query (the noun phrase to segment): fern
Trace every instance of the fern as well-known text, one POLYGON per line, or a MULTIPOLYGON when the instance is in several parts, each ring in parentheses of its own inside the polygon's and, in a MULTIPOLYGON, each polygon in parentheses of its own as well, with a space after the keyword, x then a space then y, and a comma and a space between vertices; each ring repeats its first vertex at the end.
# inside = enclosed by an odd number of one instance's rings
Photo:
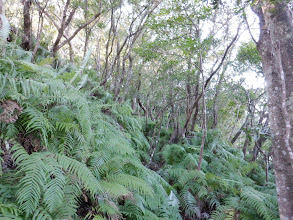
POLYGON ((243 192, 241 194, 241 199, 244 203, 250 205, 248 206, 254 207, 258 214, 267 220, 275 219, 273 211, 267 207, 265 202, 266 198, 263 194, 251 188, 244 188, 243 192))
POLYGON ((217 131, 208 131, 203 158, 201 171, 196 170, 199 157, 202 132, 195 132, 193 137, 182 141, 185 143, 165 145, 169 130, 162 125, 162 132, 157 144, 157 150, 153 160, 159 170, 153 171, 144 166, 149 159, 150 144, 143 131, 147 134, 150 126, 153 130, 154 123, 145 124, 141 119, 133 116, 130 105, 114 102, 112 95, 105 91, 87 74, 82 74, 90 57, 89 53, 80 68, 75 68, 69 65, 57 71, 41 65, 49 61, 43 60, 37 65, 27 61, 32 53, 21 51, 18 47, 8 44, 7 48, 14 57, 0 59, 0 100, 15 100, 24 110, 16 122, 8 124, 1 123, 1 140, 9 144, 10 152, 5 150, 5 155, 12 154, 15 168, 5 171, 0 179, 0 218, 4 217, 14 219, 79 219, 80 212, 89 219, 148 219, 175 220, 184 218, 195 219, 236 219, 276 219, 278 214, 276 195, 273 182, 264 187, 264 171, 259 164, 246 162, 238 149, 231 148, 229 144, 221 139, 221 134, 217 131), (39 140, 41 145, 34 149, 32 142, 24 147, 12 139, 21 141, 30 137, 39 140), (92 84, 86 84, 90 79, 92 84))
POLYGON ((103 190, 100 184, 96 179, 90 170, 83 164, 71 158, 67 157, 63 155, 57 155, 57 162, 66 170, 70 173, 76 175, 81 181, 85 186, 86 189, 90 191, 93 196, 95 195, 103 190))
POLYGON ((124 197, 130 196, 133 194, 128 190, 124 187, 124 186, 114 182, 101 181, 101 185, 105 191, 103 192, 111 197, 115 199, 121 198, 124 197))
POLYGON ((63 171, 61 166, 60 166, 53 158, 48 161, 48 166, 49 170, 47 170, 50 179, 44 187, 45 192, 44 195, 43 200, 46 205, 47 209, 49 212, 53 212, 56 208, 62 205, 62 200, 64 196, 64 189, 66 182, 66 178, 63 171))
POLYGON ((134 176, 129 175, 125 174, 117 174, 108 177, 109 181, 115 182, 120 184, 128 188, 136 191, 142 194, 148 195, 147 194, 153 195, 153 191, 152 189, 147 183, 140 179, 134 176))
MULTIPOLYGON (((79 69, 71 80, 70 83, 73 83, 79 75, 81 75, 83 71, 86 66, 91 55, 91 51, 92 53, 91 49, 89 50, 88 50, 84 59, 82 63, 82 64, 79 69)), ((79 90, 85 83, 87 79, 87 75, 86 74, 79 84, 77 89, 79 90)))
POLYGON ((53 131, 53 127, 51 123, 49 121, 44 115, 44 114, 36 109, 32 108, 28 108, 24 110, 22 114, 23 114, 24 120, 26 120, 24 124, 26 126, 26 130, 29 132, 35 131, 38 130, 40 131, 44 140, 46 146, 48 146, 48 139, 49 133, 53 131))
POLYGON ((21 211, 16 205, 17 204, 2 204, 0 201, 0 218, 3 219, 10 219, 21 220, 22 218, 20 217, 21 211))
POLYGON ((201 215, 199 207, 197 205, 196 199, 194 197, 190 192, 187 187, 187 189, 183 189, 182 193, 180 194, 180 198, 182 206, 182 207, 184 210, 185 214, 191 218, 200 218, 201 215))
POLYGON ((52 220, 52 218, 49 213, 45 210, 41 209, 41 207, 39 208, 35 211, 33 217, 32 215, 32 220, 52 220))

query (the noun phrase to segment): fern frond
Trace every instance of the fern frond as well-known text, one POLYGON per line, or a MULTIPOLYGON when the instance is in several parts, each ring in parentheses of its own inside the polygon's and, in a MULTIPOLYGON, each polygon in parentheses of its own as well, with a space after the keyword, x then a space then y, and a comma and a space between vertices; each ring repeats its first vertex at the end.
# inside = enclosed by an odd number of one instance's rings
POLYGON ((118 183, 122 185, 131 190, 137 191, 138 192, 142 194, 149 195, 147 194, 151 195, 153 194, 153 190, 146 182, 141 179, 137 177, 126 174, 116 174, 118 175, 113 175, 108 177, 108 179, 109 181, 118 183))
POLYGON ((54 79, 55 77, 56 79, 56 74, 53 70, 52 68, 44 66, 37 65, 30 62, 29 61, 19 60, 18 63, 22 66, 23 70, 35 72, 34 73, 45 75, 50 76, 54 79))
POLYGON ((100 215, 95 215, 92 220, 105 220, 105 218, 100 215))
POLYGON ((52 159, 48 161, 47 172, 49 175, 49 180, 45 186, 44 187, 44 191, 45 191, 43 199, 47 209, 49 212, 53 212, 58 206, 62 205, 62 200, 64 196, 64 186, 65 188, 66 179, 63 171, 61 166, 59 165, 55 159, 52 159))
POLYGON ((180 201, 181 205, 184 210, 185 214, 191 218, 200 218, 201 216, 200 210, 194 197, 190 192, 188 188, 187 186, 185 189, 184 188, 180 194, 180 201))
POLYGON ((22 116, 23 114, 25 119, 24 124, 28 132, 30 132, 38 130, 42 133, 42 136, 44 140, 46 147, 48 144, 48 137, 49 133, 53 131, 54 128, 47 118, 48 117, 45 117, 43 113, 34 108, 29 107, 31 108, 27 108, 23 111, 22 116))
POLYGON ((121 214, 117 205, 112 201, 102 198, 101 198, 97 201, 99 201, 99 212, 105 213, 106 214, 110 216, 116 215, 120 216, 121 214))
POLYGON ((241 199, 248 205, 252 207, 254 207, 258 214, 264 218, 264 219, 269 220, 274 219, 274 216, 271 210, 267 207, 266 208, 265 201, 266 199, 264 195, 261 193, 249 187, 246 187, 241 194, 241 199))
MULTIPOLYGON (((73 78, 72 78, 70 82, 71 84, 75 81, 78 76, 82 74, 83 71, 86 66, 91 55, 91 51, 92 53, 91 49, 87 51, 86 56, 85 56, 81 66, 80 67, 78 71, 76 71, 76 73, 73 78)), ((77 88, 79 89, 82 87, 77 88)))
POLYGON ((20 217, 21 211, 17 206, 17 205, 12 203, 4 204, 0 202, 0 219, 6 219, 4 218, 10 219, 21 220, 22 218, 20 217))
POLYGON ((74 177, 70 175, 66 177, 66 184, 64 188, 64 196, 62 200, 61 204, 54 212, 54 218, 57 219, 69 219, 77 215, 76 212, 78 208, 80 203, 79 198, 81 197, 82 193, 82 185, 78 183, 74 177))
POLYGON ((117 199, 123 196, 125 197, 131 195, 132 193, 124 187, 124 186, 114 182, 100 181, 100 183, 104 190, 105 190, 104 193, 109 194, 111 198, 117 199))
POLYGON ((46 183, 46 166, 44 161, 48 154, 43 154, 35 153, 31 155, 26 155, 25 153, 21 154, 19 153, 13 155, 17 162, 21 161, 19 168, 19 172, 25 173, 25 177, 20 180, 19 187, 20 187, 17 193, 17 197, 18 201, 21 205, 20 206, 22 210, 29 214, 33 213, 37 207, 41 198, 41 194, 44 187, 46 183))
POLYGON ((166 145, 163 150, 162 155, 165 161, 169 164, 173 164, 177 162, 180 162, 183 158, 185 153, 185 149, 182 146, 174 144, 172 145, 166 145))
POLYGON ((139 207, 135 205, 131 202, 130 201, 126 201, 124 206, 120 207, 121 211, 122 214, 126 216, 130 219, 136 219, 144 215, 145 211, 144 207, 143 210, 139 207))
POLYGON ((179 183, 183 186, 187 184, 188 183, 193 182, 197 182, 199 184, 204 186, 207 185, 204 173, 203 173, 199 171, 195 170, 193 171, 188 171, 190 172, 183 174, 185 175, 181 175, 181 176, 178 181, 179 181, 179 183))
POLYGON ((32 220, 53 220, 53 219, 48 212, 40 207, 41 208, 39 208, 35 211, 33 215, 32 220))
POLYGON ((103 189, 100 184, 97 180, 92 173, 85 165, 78 161, 68 157, 64 155, 57 155, 57 161, 63 168, 64 169, 70 173, 77 176, 81 181, 84 185, 86 189, 90 191, 93 196, 97 194, 98 192, 102 192, 104 190, 103 189))

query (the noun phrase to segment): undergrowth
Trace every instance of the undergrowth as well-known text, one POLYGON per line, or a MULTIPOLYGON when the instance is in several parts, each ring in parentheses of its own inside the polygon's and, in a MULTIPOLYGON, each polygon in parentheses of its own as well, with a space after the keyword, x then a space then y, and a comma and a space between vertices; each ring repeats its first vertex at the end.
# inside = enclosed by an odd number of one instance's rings
MULTIPOLYGON (((80 68, 68 67, 54 69, 47 65, 50 59, 43 59, 37 64, 30 63, 30 53, 22 51, 14 45, 8 43, 5 57, 0 58, 0 143, 1 166, 0 173, 0 219, 96 219, 144 219, 148 220, 163 219, 278 219, 277 203, 273 175, 269 175, 270 182, 265 182, 265 172, 258 164, 245 161, 242 154, 220 138, 220 131, 209 131, 205 146, 201 172, 196 170, 200 149, 201 132, 197 133, 191 139, 187 139, 181 144, 161 145, 157 150, 153 163, 160 163, 160 170, 154 171, 143 165, 149 161, 150 137, 143 133, 144 122, 140 118, 133 116, 131 107, 126 103, 120 103, 113 101, 112 95, 103 90, 94 79, 84 71, 88 58, 87 56, 80 68)), ((159 142, 163 143, 166 137, 162 136, 159 142)))

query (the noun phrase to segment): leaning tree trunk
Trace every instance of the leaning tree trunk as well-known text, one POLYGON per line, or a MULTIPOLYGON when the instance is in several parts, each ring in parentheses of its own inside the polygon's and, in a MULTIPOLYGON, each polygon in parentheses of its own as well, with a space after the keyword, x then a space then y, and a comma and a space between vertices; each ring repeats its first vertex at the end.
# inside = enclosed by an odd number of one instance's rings
POLYGON ((266 86, 268 94, 269 119, 273 141, 273 161, 275 173, 280 217, 281 220, 289 220, 293 219, 293 151, 293 143, 292 122, 291 118, 293 114, 293 34, 292 15, 286 0, 272 2, 263 0, 253 7, 254 12, 257 14, 260 20, 260 38, 257 46, 262 59, 262 63, 265 76, 266 86))

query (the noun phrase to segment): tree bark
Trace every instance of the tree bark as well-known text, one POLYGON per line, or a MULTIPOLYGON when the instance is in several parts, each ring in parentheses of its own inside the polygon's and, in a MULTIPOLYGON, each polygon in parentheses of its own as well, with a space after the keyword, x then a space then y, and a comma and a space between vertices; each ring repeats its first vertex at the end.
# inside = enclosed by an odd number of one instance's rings
POLYGON ((2 29, 4 25, 3 26, 4 22, 2 19, 5 18, 5 0, 0 0, 0 31, 2 29))
MULTIPOLYGON (((5 16, 5 0, 0 0, 0 15, 5 16)), ((0 28, 2 28, 2 21, 0 17, 0 28)))
POLYGON ((53 57, 56 57, 58 49, 58 47, 63 35, 66 28, 69 24, 70 23, 72 18, 73 18, 73 13, 74 15, 75 11, 74 9, 70 14, 68 20, 67 17, 67 12, 69 7, 70 1, 71 0, 67 0, 65 5, 64 7, 62 19, 61 25, 59 29, 58 30, 58 34, 56 39, 53 45, 52 49, 53 57))
POLYGON ((32 26, 30 10, 31 9, 32 1, 30 0, 23 0, 23 30, 24 32, 22 38, 22 43, 21 45, 23 49, 28 51, 32 49, 32 26))
MULTIPOLYGON (((90 31, 88 27, 88 26, 84 28, 85 32, 85 40, 84 49, 84 53, 83 57, 85 57, 88 49, 89 39, 90 35, 90 31)), ((88 19, 88 0, 85 0, 84 3, 85 4, 84 13, 85 21, 89 20, 88 19)))
POLYGON ((247 134, 245 140, 243 147, 243 148, 242 152, 243 150, 244 159, 246 159, 247 145, 248 147, 250 140, 249 142, 249 138, 247 134))
POLYGON ((269 120, 270 120, 271 133, 273 141, 273 161, 275 173, 279 210, 281 220, 293 219, 293 154, 292 150, 293 146, 292 131, 292 123, 290 115, 293 115, 293 52, 293 33, 292 14, 288 6, 287 0, 274 2, 270 1, 258 1, 253 7, 254 12, 257 14, 260 20, 260 38, 257 45, 262 61, 268 95, 269 120))
POLYGON ((202 90, 202 100, 203 110, 202 108, 203 115, 203 119, 202 126, 203 134, 201 144, 201 148, 199 157, 197 170, 200 171, 201 169, 202 160, 203 156, 203 152, 205 143, 205 141, 207 134, 207 129, 206 120, 207 122, 206 113, 206 109, 205 96, 204 75, 202 71, 202 83, 203 81, 202 90))
POLYGON ((9 23, 5 15, 5 0, 0 0, 0 52, 4 57, 6 52, 6 47, 4 47, 5 43, 6 43, 7 39, 9 36, 10 26, 9 28, 9 23))
POLYGON ((33 51, 33 55, 31 61, 32 62, 34 61, 35 57, 40 45, 40 42, 43 29, 43 25, 44 21, 43 12, 41 11, 39 11, 39 17, 38 30, 37 35, 36 44, 33 51))

